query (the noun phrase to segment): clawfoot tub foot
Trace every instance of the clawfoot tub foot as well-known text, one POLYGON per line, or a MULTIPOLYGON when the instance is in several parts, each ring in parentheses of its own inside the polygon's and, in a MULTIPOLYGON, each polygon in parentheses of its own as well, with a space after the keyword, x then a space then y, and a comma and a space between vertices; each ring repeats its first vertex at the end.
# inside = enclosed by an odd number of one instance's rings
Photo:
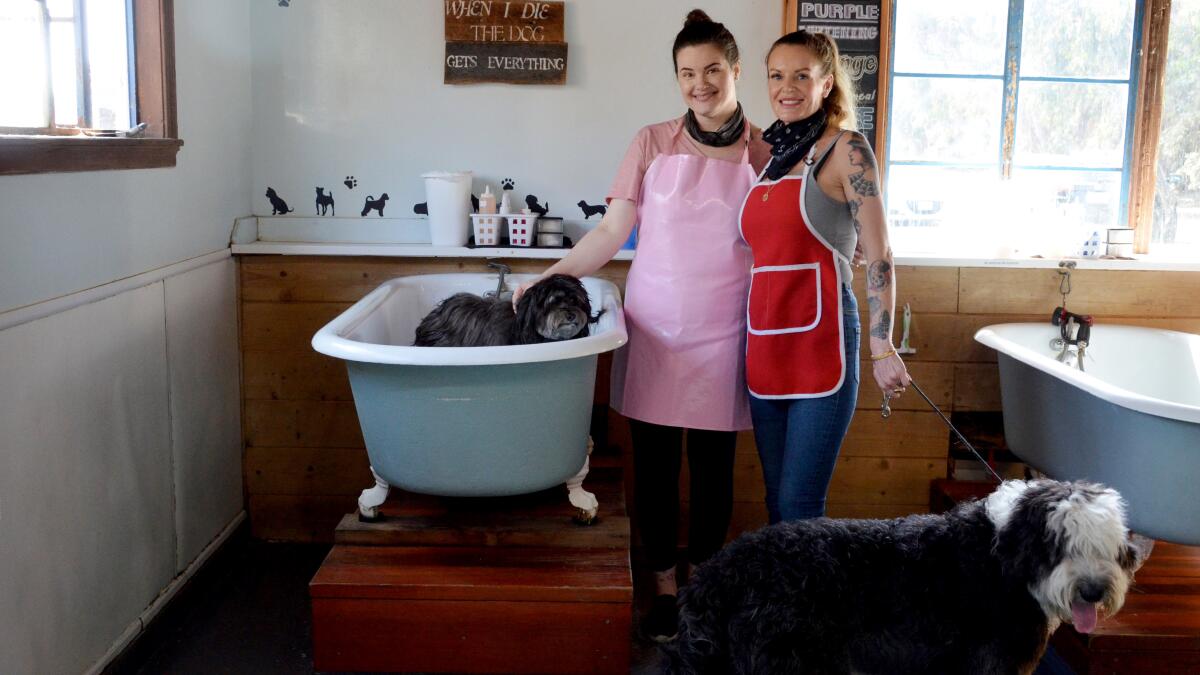
POLYGON ((362 491, 358 501, 359 513, 359 521, 372 522, 381 519, 378 509, 385 501, 389 492, 389 486, 372 468, 371 472, 375 480, 375 486, 362 491))
POLYGON ((594 446, 591 438, 588 437, 588 454, 579 472, 574 476, 567 480, 568 498, 570 502, 576 509, 573 518, 576 522, 586 525, 593 524, 597 516, 599 503, 594 494, 583 489, 582 484, 590 469, 590 455, 594 446))

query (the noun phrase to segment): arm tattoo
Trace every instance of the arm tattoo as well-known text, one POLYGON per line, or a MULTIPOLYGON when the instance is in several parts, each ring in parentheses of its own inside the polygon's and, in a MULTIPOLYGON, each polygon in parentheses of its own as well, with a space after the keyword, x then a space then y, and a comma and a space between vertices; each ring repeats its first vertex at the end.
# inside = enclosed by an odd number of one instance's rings
POLYGON ((867 197, 871 197, 878 196, 879 193, 874 181, 866 176, 865 172, 859 172, 849 176, 851 186, 857 194, 867 197))
POLYGON ((870 329, 870 336, 886 340, 890 338, 891 320, 890 313, 886 310, 882 310, 878 320, 870 329))
POLYGON ((858 219, 858 214, 863 201, 861 198, 849 200, 847 203, 851 215, 854 228, 856 233, 856 237, 861 237, 861 223, 858 219))
POLYGON ((869 266, 867 279, 869 291, 879 292, 885 290, 891 285, 892 277, 892 266, 887 260, 877 260, 869 266))
POLYGON ((854 135, 848 140, 849 150, 849 163, 860 170, 848 176, 849 182, 856 193, 864 197, 879 196, 877 185, 872 177, 876 171, 876 166, 874 156, 870 147, 860 135, 854 135))
POLYGON ((881 303, 879 298, 877 296, 868 294, 868 302, 869 316, 873 316, 876 315, 880 308, 881 303))

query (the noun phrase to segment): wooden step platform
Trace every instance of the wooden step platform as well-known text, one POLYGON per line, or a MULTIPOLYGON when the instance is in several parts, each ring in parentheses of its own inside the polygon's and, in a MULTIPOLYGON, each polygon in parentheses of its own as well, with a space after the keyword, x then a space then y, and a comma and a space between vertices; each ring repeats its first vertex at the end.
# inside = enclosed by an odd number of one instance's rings
POLYGON ((314 666, 319 670, 492 673, 629 673, 633 592, 629 560, 629 530, 619 469, 594 470, 584 485, 601 501, 597 523, 588 527, 572 522, 573 511, 562 488, 514 498, 450 499, 403 494, 383 505, 383 521, 363 524, 354 513, 345 516, 336 534, 336 544, 310 585, 313 610, 314 666))
POLYGON ((1081 635, 1068 626, 1061 627, 1052 638, 1052 645, 1078 675, 1144 675, 1200 673, 1200 548, 1158 542, 1148 560, 1137 574, 1134 587, 1128 592, 1124 608, 1116 616, 1101 622, 1091 635, 1081 635))

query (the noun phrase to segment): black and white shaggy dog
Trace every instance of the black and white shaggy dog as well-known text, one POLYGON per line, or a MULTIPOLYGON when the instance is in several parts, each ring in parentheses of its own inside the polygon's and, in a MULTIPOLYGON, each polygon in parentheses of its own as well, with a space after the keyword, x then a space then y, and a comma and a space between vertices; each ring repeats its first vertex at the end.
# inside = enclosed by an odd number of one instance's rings
POLYGON ((777 675, 805 673, 936 674, 1017 674, 1034 670, 1051 634, 1065 621, 1081 632, 1091 632, 1098 619, 1119 611, 1134 573, 1148 554, 1152 541, 1127 533, 1121 496, 1099 484, 1042 481, 1006 481, 987 499, 962 504, 945 515, 921 515, 891 520, 816 520, 776 524, 741 537, 699 568, 680 596, 679 641, 670 655, 672 671, 683 673, 748 673, 777 675))
POLYGON ((446 299, 424 318, 416 329, 415 346, 496 346, 560 341, 588 336, 590 324, 600 317, 591 317, 591 307, 587 292, 579 278, 556 273, 529 288, 521 297, 515 310, 509 300, 483 297, 468 293, 460 293, 446 299))

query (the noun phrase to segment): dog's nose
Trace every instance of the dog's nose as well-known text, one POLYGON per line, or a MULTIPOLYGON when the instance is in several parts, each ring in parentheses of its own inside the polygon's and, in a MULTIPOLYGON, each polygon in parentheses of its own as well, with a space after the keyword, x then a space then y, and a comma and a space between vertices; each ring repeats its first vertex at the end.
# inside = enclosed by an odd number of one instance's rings
POLYGON ((1080 598, 1086 602, 1093 603, 1099 602, 1103 597, 1106 589, 1106 585, 1100 582, 1093 580, 1082 582, 1079 588, 1079 592, 1080 598))

